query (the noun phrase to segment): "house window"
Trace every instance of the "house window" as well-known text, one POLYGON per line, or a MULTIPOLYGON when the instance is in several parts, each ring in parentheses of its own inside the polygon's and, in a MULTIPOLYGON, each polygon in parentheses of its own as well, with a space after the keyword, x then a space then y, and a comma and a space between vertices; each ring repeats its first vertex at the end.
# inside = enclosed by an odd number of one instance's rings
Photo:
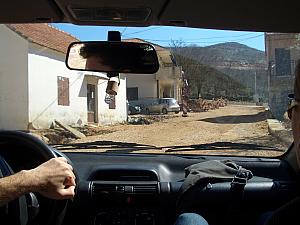
POLYGON ((280 48, 276 48, 275 51, 276 72, 276 76, 290 76, 292 75, 291 66, 291 57, 290 50, 288 49, 280 48))
POLYGON ((131 88, 127 88, 127 98, 129 101, 134 100, 138 100, 138 87, 133 87, 131 88))
POLYGON ((59 76, 57 77, 58 91, 58 105, 68 106, 70 105, 69 96, 69 78, 59 76))
POLYGON ((110 98, 109 109, 116 109, 116 102, 115 95, 110 95, 110 98))

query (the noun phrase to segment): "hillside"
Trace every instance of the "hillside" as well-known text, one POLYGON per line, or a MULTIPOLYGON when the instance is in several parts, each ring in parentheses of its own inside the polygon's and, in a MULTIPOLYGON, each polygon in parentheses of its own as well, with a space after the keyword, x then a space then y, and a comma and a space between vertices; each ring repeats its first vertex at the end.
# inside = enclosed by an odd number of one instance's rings
POLYGON ((239 83, 243 84, 243 86, 251 90, 252 94, 253 93, 257 92, 258 98, 265 99, 267 98, 267 73, 266 66, 265 53, 264 52, 247 46, 242 44, 231 42, 204 47, 194 46, 175 47, 171 48, 172 54, 180 55, 194 60, 202 64, 207 66, 212 67, 225 74, 229 76, 239 83))
POLYGON ((264 66, 266 62, 265 60, 265 56, 264 52, 247 46, 239 43, 229 42, 231 43, 226 43, 208 46, 206 47, 200 47, 191 45, 191 46, 176 48, 172 48, 173 52, 196 60, 202 63, 215 67, 219 67, 226 66, 241 68, 247 68, 255 66, 264 66))
POLYGON ((195 60, 179 55, 174 54, 177 63, 182 66, 189 84, 191 97, 196 97, 201 96, 205 98, 215 98, 223 96, 233 100, 234 99, 249 98, 251 95, 250 90, 248 89, 240 83, 236 81, 229 76, 213 68, 206 65, 200 63, 195 60))

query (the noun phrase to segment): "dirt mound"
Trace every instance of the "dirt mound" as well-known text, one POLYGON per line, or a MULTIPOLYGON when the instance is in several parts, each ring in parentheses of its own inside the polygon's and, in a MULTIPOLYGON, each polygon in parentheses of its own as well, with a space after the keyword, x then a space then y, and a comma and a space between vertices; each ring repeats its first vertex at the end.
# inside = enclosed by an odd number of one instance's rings
POLYGON ((35 130, 31 130, 30 133, 35 136, 39 138, 48 144, 65 144, 71 142, 73 139, 70 133, 62 129, 58 129, 51 129, 35 130))
POLYGON ((97 135, 106 134, 114 132, 115 131, 110 128, 98 126, 82 126, 84 127, 80 127, 76 129, 78 130, 82 133, 87 136, 92 136, 97 135))
POLYGON ((157 122, 161 122, 165 120, 173 118, 178 117, 178 115, 139 115, 137 116, 129 116, 128 119, 128 123, 132 125, 147 125, 152 124, 157 122))
MULTIPOLYGON (((32 130, 29 132, 33 135, 39 138, 48 144, 66 144, 71 142, 75 140, 71 133, 63 129, 59 128, 55 128, 55 129, 32 130)), ((110 127, 105 127, 97 126, 93 127, 88 125, 86 126, 74 128, 87 136, 92 136, 97 135, 106 134, 114 132, 114 130, 110 127)))

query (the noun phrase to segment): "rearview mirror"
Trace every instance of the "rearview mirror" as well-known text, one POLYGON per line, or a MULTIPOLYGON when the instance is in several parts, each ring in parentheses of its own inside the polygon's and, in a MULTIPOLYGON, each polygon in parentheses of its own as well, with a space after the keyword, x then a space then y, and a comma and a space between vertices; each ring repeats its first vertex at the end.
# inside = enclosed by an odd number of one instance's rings
POLYGON ((156 52, 153 46, 149 44, 143 43, 121 42, 116 42, 98 41, 96 42, 75 42, 70 45, 67 52, 66 65, 69 69, 74 70, 102 72, 132 73, 147 74, 153 74, 159 69, 159 65, 156 52))

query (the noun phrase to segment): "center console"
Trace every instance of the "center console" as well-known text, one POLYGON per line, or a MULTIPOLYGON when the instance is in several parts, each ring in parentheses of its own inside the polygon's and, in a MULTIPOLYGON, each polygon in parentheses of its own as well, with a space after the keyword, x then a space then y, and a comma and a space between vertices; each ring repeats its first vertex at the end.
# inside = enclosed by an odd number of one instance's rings
POLYGON ((93 225, 152 225, 165 224, 163 220, 164 216, 164 212, 160 206, 162 205, 161 192, 161 188, 166 188, 159 181, 159 179, 155 171, 143 170, 102 170, 96 172, 93 174, 89 183, 89 193, 91 201, 90 203, 93 205, 91 212, 92 216, 91 217, 93 225))

